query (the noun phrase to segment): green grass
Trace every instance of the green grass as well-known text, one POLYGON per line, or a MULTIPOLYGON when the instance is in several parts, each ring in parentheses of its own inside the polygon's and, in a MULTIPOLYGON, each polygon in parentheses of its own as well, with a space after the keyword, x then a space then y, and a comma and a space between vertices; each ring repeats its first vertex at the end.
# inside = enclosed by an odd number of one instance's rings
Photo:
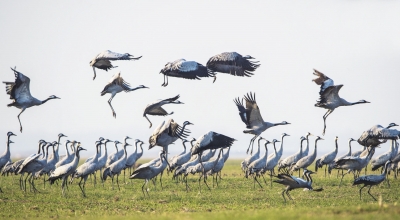
MULTIPOLYGON (((141 191, 143 180, 127 180, 127 184, 121 184, 121 190, 112 190, 111 181, 107 180, 104 188, 99 184, 94 188, 91 178, 87 181, 86 188, 87 198, 83 197, 76 180, 69 187, 66 198, 61 195, 60 185, 47 186, 43 189, 43 180, 35 180, 36 185, 40 192, 35 194, 28 191, 25 193, 19 189, 19 176, 0 177, 0 185, 4 193, 0 193, 0 219, 25 219, 42 218, 63 219, 67 218, 100 219, 118 219, 122 217, 129 219, 262 219, 270 218, 279 219, 338 219, 400 219, 400 208, 397 203, 399 199, 399 181, 391 177, 391 187, 389 188, 386 183, 372 188, 371 193, 381 201, 375 202, 364 190, 360 201, 357 187, 351 187, 352 175, 345 176, 342 188, 338 187, 339 179, 334 175, 329 178, 324 178, 323 170, 314 176, 314 187, 324 187, 324 192, 310 192, 299 190, 290 191, 294 201, 283 202, 281 194, 284 187, 277 184, 267 186, 262 182, 264 188, 260 189, 257 185, 254 190, 252 180, 244 178, 240 170, 240 160, 229 160, 224 167, 221 184, 210 191, 202 183, 202 190, 200 194, 197 181, 198 176, 189 176, 189 182, 191 189, 187 194, 184 184, 177 184, 164 174, 163 181, 164 188, 162 191, 158 182, 156 190, 150 182, 149 189, 150 198, 144 197, 141 191)), ((212 188, 212 181, 210 177, 208 183, 212 188)), ((119 182, 123 182, 122 177, 119 182)))

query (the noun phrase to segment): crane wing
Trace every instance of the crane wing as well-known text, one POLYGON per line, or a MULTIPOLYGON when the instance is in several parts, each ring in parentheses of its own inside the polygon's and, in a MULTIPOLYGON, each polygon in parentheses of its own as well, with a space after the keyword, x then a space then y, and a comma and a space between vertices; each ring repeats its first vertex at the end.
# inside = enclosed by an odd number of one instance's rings
POLYGON ((321 95, 324 91, 326 89, 329 87, 334 85, 334 81, 328 77, 324 74, 315 69, 314 68, 314 73, 312 73, 318 77, 312 80, 312 81, 316 83, 316 84, 321 86, 319 94, 321 95))
POLYGON ((125 81, 120 75, 120 72, 118 72, 112 77, 107 85, 106 85, 101 93, 102 94, 111 86, 116 85, 121 86, 125 92, 127 92, 131 91, 131 89, 130 84, 125 81))
POLYGON ((10 99, 19 100, 32 97, 30 93, 30 79, 26 76, 12 68, 11 68, 14 72, 15 78, 15 82, 2 82, 6 84, 6 91, 9 96, 10 94, 10 99))
POLYGON ((317 105, 322 105, 333 102, 338 101, 340 98, 339 94, 338 94, 343 85, 334 85, 336 86, 331 86, 326 89, 320 94, 320 98, 317 103, 317 105))
POLYGON ((227 136, 211 131, 206 134, 200 137, 197 141, 192 149, 192 155, 197 154, 205 150, 210 149, 224 148, 232 146, 233 142, 236 141, 236 140, 227 136))
POLYGON ((104 60, 125 60, 138 59, 142 57, 134 58, 133 57, 133 56, 128 53, 121 54, 119 53, 113 52, 109 50, 106 50, 97 55, 95 59, 97 60, 95 61, 104 60))
POLYGON ((242 121, 246 124, 247 128, 250 128, 249 125, 248 121, 246 117, 246 110, 244 106, 243 105, 243 98, 242 101, 238 98, 236 98, 235 100, 234 98, 234 103, 235 103, 239 111, 239 115, 240 115, 242 121))
POLYGON ((264 122, 264 121, 260 113, 260 111, 255 99, 255 94, 252 94, 251 92, 244 96, 244 98, 246 102, 246 117, 248 126, 252 127, 257 126, 261 126, 264 122))
POLYGON ((201 64, 198 63, 194 61, 187 61, 183 59, 180 59, 166 65, 166 67, 161 70, 161 74, 162 73, 168 76, 183 78, 188 79, 201 79, 198 77, 209 77, 214 76, 213 72, 201 64))
POLYGON ((235 52, 225 52, 214 56, 209 59, 206 65, 207 67, 213 71, 217 72, 228 73, 232 75, 241 76, 250 76, 254 74, 252 72, 256 70, 260 65, 261 64, 257 64, 258 61, 253 62, 248 60, 249 59, 244 58, 239 54, 235 52))
POLYGON ((178 98, 179 100, 180 95, 178 94, 177 96, 170 98, 162 100, 162 102, 172 102, 177 100, 178 98))
POLYGON ((165 116, 169 114, 161 107, 157 107, 159 108, 153 108, 148 111, 147 114, 154 115, 156 115, 165 116))

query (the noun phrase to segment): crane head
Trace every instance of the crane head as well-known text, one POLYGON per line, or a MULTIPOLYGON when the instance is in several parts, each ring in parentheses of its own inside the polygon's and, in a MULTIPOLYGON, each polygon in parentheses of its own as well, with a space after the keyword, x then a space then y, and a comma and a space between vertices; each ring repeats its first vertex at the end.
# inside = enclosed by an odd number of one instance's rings
POLYGON ((7 133, 7 135, 8 137, 13 136, 17 136, 12 132, 11 131, 7 133))

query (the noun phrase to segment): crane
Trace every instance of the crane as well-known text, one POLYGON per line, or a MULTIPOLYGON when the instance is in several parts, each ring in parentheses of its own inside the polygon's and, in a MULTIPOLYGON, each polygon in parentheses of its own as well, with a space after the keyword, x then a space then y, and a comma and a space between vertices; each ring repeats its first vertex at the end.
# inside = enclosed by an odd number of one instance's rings
POLYGON ((318 136, 317 136, 315 140, 315 146, 314 150, 312 154, 304 157, 297 161, 292 167, 292 172, 299 170, 301 169, 299 168, 305 169, 309 166, 315 161, 317 153, 317 142, 320 140, 324 140, 324 139, 318 136))
POLYGON ((58 140, 56 144, 55 154, 54 152, 51 156, 50 154, 48 159, 49 161, 54 159, 52 158, 55 157, 56 157, 55 161, 58 162, 60 158, 59 159, 59 154, 58 154, 60 142, 62 137, 67 137, 67 136, 61 133, 59 133, 58 136, 58 140))
MULTIPOLYGON (((6 150, 4 154, 0 156, 0 170, 2 170, 5 166, 7 163, 11 161, 10 156, 11 156, 10 149, 10 144, 13 143, 15 143, 10 140, 11 135, 12 136, 17 136, 12 132, 8 132, 7 135, 7 143, 6 150)), ((0 186, 0 192, 3 192, 1 188, 0 186)))
POLYGON ((158 126, 153 132, 149 139, 149 150, 155 146, 161 146, 166 153, 166 158, 168 154, 168 146, 180 138, 181 139, 186 138, 190 132, 190 130, 184 128, 188 125, 192 125, 194 124, 188 121, 185 121, 182 126, 181 126, 172 119, 168 119, 170 120, 165 121, 158 126))
POLYGON ((261 189, 262 187, 258 180, 257 181, 257 176, 261 175, 263 178, 266 184, 265 179, 261 172, 264 168, 265 169, 267 163, 268 151, 267 145, 272 142, 266 140, 265 145, 265 152, 263 157, 261 157, 249 164, 246 173, 246 177, 247 179, 248 175, 253 175, 254 183, 253 187, 255 188, 255 183, 256 181, 259 185, 261 189))
POLYGON ((356 102, 349 102, 339 96, 339 92, 343 85, 334 85, 334 81, 322 73, 314 69, 314 73, 312 73, 318 77, 312 80, 312 81, 321 86, 319 91, 320 98, 314 106, 327 109, 329 110, 323 115, 324 124, 323 135, 325 135, 326 125, 326 119, 337 107, 344 106, 353 106, 351 105, 371 103, 365 100, 361 100, 356 102))
POLYGON ((374 171, 385 165, 387 161, 392 160, 393 160, 397 153, 397 145, 396 140, 392 140, 391 147, 389 151, 383 154, 378 156, 377 158, 373 158, 371 161, 371 170, 374 171))
POLYGON ((322 187, 321 189, 313 189, 312 186, 312 181, 311 174, 315 173, 304 168, 303 175, 304 176, 305 176, 307 180, 306 180, 293 176, 283 173, 277 175, 278 180, 276 180, 272 181, 283 185, 287 187, 282 191, 282 196, 284 199, 285 204, 286 200, 284 195, 286 192, 287 197, 291 200, 293 200, 289 193, 290 190, 302 188, 311 190, 316 191, 322 191, 322 187))
POLYGON ((164 82, 161 86, 167 87, 168 83, 168 76, 176 77, 181 78, 195 80, 195 79, 200 80, 200 77, 214 77, 214 72, 208 69, 208 68, 201 64, 194 61, 187 61, 184 59, 179 59, 172 62, 168 62, 165 66, 160 72, 160 73, 164 74, 164 82))
POLYGON ((303 135, 300 139, 300 148, 298 152, 293 155, 289 156, 281 161, 280 160, 280 164, 278 161, 278 171, 280 171, 282 169, 286 169, 294 164, 300 159, 301 159, 302 153, 302 145, 304 141, 306 139, 303 135))
POLYGON ((152 124, 147 115, 157 115, 164 116, 173 114, 175 112, 167 113, 162 107, 163 105, 168 104, 185 104, 176 99, 179 99, 180 95, 177 95, 177 96, 170 98, 162 100, 158 100, 152 103, 148 104, 144 110, 143 117, 144 117, 148 120, 150 124, 150 129, 152 126, 152 124))
MULTIPOLYGON (((105 168, 109 166, 120 158, 119 156, 120 152, 124 152, 122 151, 118 151, 118 147, 117 145, 122 143, 117 140, 115 142, 114 140, 114 145, 116 150, 115 152, 109 155, 106 161, 106 163, 104 167, 105 168)), ((130 137, 126 136, 126 139, 130 139, 130 137)), ((121 155, 122 157, 122 154, 121 155)))
POLYGON ((335 139, 335 150, 324 155, 319 159, 316 161, 315 166, 315 170, 317 173, 318 169, 318 168, 322 168, 325 164, 325 178, 326 176, 327 166, 332 163, 335 159, 337 155, 338 151, 338 136, 336 136, 335 139))
POLYGON ((222 152, 222 158, 220 158, 211 170, 207 172, 207 176, 212 175, 213 177, 213 188, 214 186, 214 174, 216 174, 215 177, 215 181, 218 187, 218 173, 221 181, 221 172, 227 159, 229 158, 229 154, 231 147, 228 147, 226 153, 222 152))
MULTIPOLYGON (((276 149, 276 147, 275 142, 281 142, 273 138, 272 144, 273 142, 274 152, 268 156, 265 168, 262 171, 261 169, 261 174, 263 174, 269 170, 270 172, 270 183, 272 188, 272 177, 275 166, 278 164, 279 158, 279 153, 276 149)), ((283 142, 283 137, 285 136, 282 136, 282 140, 283 142)), ((282 146, 281 147, 282 149, 282 146)))
POLYGON ((307 142, 306 144, 307 144, 305 149, 303 149, 302 154, 301 158, 302 157, 304 157, 308 155, 309 151, 309 136, 313 136, 314 135, 309 132, 308 131, 305 137, 307 142))
POLYGON ((107 176, 110 176, 112 180, 112 184, 114 184, 114 175, 117 175, 117 179, 116 180, 119 191, 120 189, 118 178, 121 172, 125 167, 126 165, 127 153, 126 148, 127 146, 131 146, 130 144, 125 142, 123 147, 124 149, 124 156, 119 159, 107 167, 102 174, 104 182, 106 180, 107 176))
POLYGON ((54 95, 49 96, 46 100, 39 100, 32 96, 30 92, 30 79, 26 76, 12 68, 10 69, 14 71, 15 78, 14 82, 2 82, 6 84, 6 91, 7 93, 13 101, 13 102, 7 105, 9 107, 13 106, 21 110, 17 117, 19 121, 20 127, 20 131, 22 134, 22 125, 20 119, 20 115, 28 108, 35 106, 41 105, 52 99, 61 99, 54 95))
MULTIPOLYGON (((328 164, 328 173, 330 174, 332 169, 334 169, 334 165, 336 161, 343 159, 347 157, 352 157, 350 156, 356 157, 360 155, 362 153, 360 152, 357 156, 353 156, 352 152, 351 143, 351 142, 356 141, 355 139, 351 138, 350 138, 348 142, 349 149, 347 153, 339 157, 335 158, 332 162, 328 164)), ((339 168, 338 170, 337 177, 339 174, 339 168)), ((343 173, 343 168, 342 170, 342 175, 343 173)))
POLYGON ((109 98, 108 103, 112 109, 113 117, 116 118, 116 114, 111 104, 111 102, 116 94, 123 91, 128 92, 134 91, 138 89, 148 88, 147 86, 141 85, 135 88, 130 87, 130 84, 125 81, 120 75, 121 72, 118 72, 112 77, 108 83, 101 92, 101 96, 103 96, 108 93, 112 94, 111 95, 110 100, 109 98))
POLYGON ((207 177, 206 173, 212 170, 218 162, 219 158, 220 158, 222 153, 222 149, 220 149, 219 153, 216 159, 211 160, 202 162, 202 164, 197 164, 193 166, 187 168, 186 172, 188 173, 190 172, 191 174, 200 173, 200 176, 198 181, 199 185, 199 189, 201 193, 201 180, 203 177, 203 180, 208 189, 210 190, 210 188, 207 183, 207 177))
POLYGON ((74 140, 71 142, 68 139, 65 143, 66 152, 66 156, 58 161, 55 166, 57 168, 65 164, 67 164, 71 162, 74 159, 75 155, 76 154, 70 154, 68 148, 68 143, 71 143, 71 148, 74 149, 76 149, 76 144, 80 144, 81 143, 74 140))
POLYGON ((36 188, 34 184, 34 178, 35 174, 41 170, 46 166, 48 157, 48 148, 53 145, 52 143, 48 142, 49 143, 44 143, 42 146, 43 150, 43 157, 39 157, 42 156, 41 154, 37 154, 36 156, 30 158, 22 163, 17 172, 17 174, 21 174, 25 172, 28 173, 27 179, 29 177, 28 181, 33 190, 33 192, 39 192, 36 188))
POLYGON ((96 77, 96 73, 95 68, 101 69, 107 71, 112 68, 114 68, 118 66, 113 66, 110 61, 117 60, 138 60, 143 56, 138 57, 134 57, 134 56, 128 53, 126 53, 122 54, 113 52, 109 50, 107 50, 100 53, 90 62, 90 66, 94 67, 93 68, 94 74, 93 81, 96 77))
POLYGON ((400 136, 400 131, 399 131, 395 129, 390 129, 391 127, 398 126, 398 125, 394 123, 390 123, 386 128, 380 125, 376 125, 367 130, 363 132, 359 139, 356 141, 361 145, 362 145, 366 147, 370 146, 372 147, 376 147, 383 143, 384 143, 389 139, 398 139, 400 136))
POLYGON ((371 175, 361 176, 354 180, 353 185, 365 184, 360 188, 359 192, 360 194, 360 201, 361 199, 361 192, 364 187, 369 186, 368 193, 375 201, 377 201, 376 199, 370 192, 372 186, 377 185, 384 181, 386 178, 386 177, 388 166, 393 162, 391 161, 390 160, 385 163, 384 171, 379 175, 371 175))
POLYGON ((52 184, 58 179, 62 179, 62 186, 61 184, 62 191, 62 195, 65 196, 65 188, 67 184, 67 182, 68 176, 72 175, 75 171, 78 165, 80 157, 80 151, 85 150, 87 150, 81 147, 79 142, 78 144, 75 152, 75 156, 72 162, 68 163, 56 168, 50 175, 47 181, 49 181, 51 185, 52 184))
MULTIPOLYGON (((149 180, 153 178, 163 171, 165 168, 164 164, 166 164, 169 166, 167 159, 165 156, 166 152, 162 150, 159 154, 159 158, 161 162, 157 165, 151 165, 142 167, 135 170, 130 177, 130 179, 143 179, 146 181, 145 182, 142 186, 142 192, 145 197, 144 188, 147 184, 149 180)), ((149 197, 148 191, 146 188, 146 192, 149 197)))
MULTIPOLYGON (((360 171, 365 167, 366 167, 368 163, 372 157, 375 152, 375 148, 371 147, 370 147, 365 150, 368 152, 367 155, 362 156, 358 157, 347 157, 342 159, 335 162, 334 168, 337 169, 347 169, 348 171, 344 174, 342 174, 341 180, 339 186, 340 187, 344 176, 352 171, 354 172, 356 171, 360 171)), ((356 177, 356 175, 353 176, 356 177)))
POLYGON ((243 105, 243 101, 238 98, 234 99, 234 102, 239 110, 239 114, 242 120, 246 125, 247 130, 245 130, 242 132, 254 135, 250 142, 249 146, 247 150, 247 154, 249 152, 250 146, 252 147, 256 138, 263 132, 267 129, 275 126, 282 125, 286 125, 291 124, 285 121, 279 123, 275 123, 265 122, 262 117, 258 106, 255 97, 255 93, 251 92, 244 96, 246 103, 246 109, 243 105))
POLYGON ((250 155, 241 162, 241 167, 244 172, 246 172, 248 169, 248 165, 252 163, 253 161, 257 160, 260 156, 260 141, 263 140, 267 140, 262 137, 259 137, 258 142, 258 149, 256 153, 254 155, 252 151, 250 154, 250 155))
MULTIPOLYGON (((208 61, 206 65, 209 69, 215 72, 227 73, 235 76, 239 76, 243 77, 244 76, 249 77, 254 74, 253 72, 260 66, 259 61, 252 61, 253 57, 249 55, 243 56, 236 52, 224 52, 211 57, 208 61)), ((216 79, 216 76, 214 76, 214 83, 216 79)))
POLYGON ((97 141, 95 142, 96 146, 96 152, 92 160, 89 161, 79 166, 76 170, 72 175, 72 178, 81 178, 80 182, 78 184, 82 192, 82 194, 85 198, 86 197, 85 190, 85 184, 87 179, 89 175, 94 173, 96 171, 96 167, 97 165, 100 152, 99 153, 102 143, 101 141, 97 141), (83 185, 81 185, 82 183, 83 180, 83 185))
POLYGON ((194 146, 191 150, 191 154, 194 155, 198 154, 200 164, 202 165, 203 169, 203 175, 205 175, 204 168, 202 161, 202 158, 201 158, 203 151, 213 149, 217 149, 231 147, 236 140, 230 137, 217 133, 218 132, 209 131, 209 132, 203 135, 199 138, 197 140, 194 146))

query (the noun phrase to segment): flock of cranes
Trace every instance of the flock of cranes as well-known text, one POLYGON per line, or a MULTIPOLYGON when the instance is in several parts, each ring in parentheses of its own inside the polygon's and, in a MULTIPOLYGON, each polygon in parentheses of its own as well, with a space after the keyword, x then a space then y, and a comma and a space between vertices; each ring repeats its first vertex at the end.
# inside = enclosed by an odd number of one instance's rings
MULTIPOLYGON (((85 184, 91 174, 96 185, 96 172, 99 171, 102 183, 110 176, 114 188, 114 177, 119 190, 119 176, 123 171, 125 181, 125 170, 129 169, 130 179, 143 179, 142 191, 144 196, 148 195, 147 184, 151 179, 155 184, 155 178, 159 176, 161 187, 163 170, 173 173, 173 178, 185 182, 187 191, 190 188, 187 181, 188 174, 199 173, 199 186, 201 190, 201 178, 209 190, 206 178, 211 175, 218 185, 218 177, 229 155, 229 151, 236 140, 228 136, 212 131, 190 141, 191 149, 187 151, 185 144, 190 133, 186 126, 194 124, 186 120, 181 126, 171 118, 161 123, 153 132, 149 139, 149 150, 156 146, 162 148, 157 158, 136 168, 134 172, 130 172, 136 162, 143 154, 143 141, 136 139, 134 153, 128 154, 133 147, 127 141, 132 138, 126 136, 123 143, 114 140, 116 151, 111 154, 107 154, 107 144, 112 140, 101 138, 95 142, 96 154, 79 166, 80 152, 84 149, 78 141, 66 141, 64 145, 66 154, 59 157, 60 138, 67 137, 60 133, 57 141, 49 142, 40 139, 37 153, 18 161, 12 162, 9 147, 12 142, 10 138, 14 133, 8 132, 6 153, 0 157, 0 168, 4 174, 11 173, 20 174, 20 188, 26 192, 26 181, 28 181, 31 191, 38 192, 34 182, 41 176, 52 184, 58 180, 62 181, 61 187, 63 196, 70 177, 70 183, 76 178, 81 178, 78 184, 85 197, 85 184), (184 152, 168 159, 168 147, 179 139, 183 140, 184 152), (123 150, 118 150, 118 144, 122 144, 123 150), (141 153, 138 152, 138 145, 141 149, 141 153)), ((397 140, 400 136, 400 132, 392 128, 398 124, 392 123, 387 127, 377 125, 363 132, 357 142, 365 148, 357 154, 351 152, 351 142, 356 139, 349 139, 349 153, 337 158, 338 149, 337 136, 335 140, 335 149, 317 160, 317 142, 324 139, 316 135, 313 152, 309 154, 309 136, 313 135, 308 132, 305 137, 300 137, 300 151, 282 160, 284 137, 291 135, 282 134, 281 141, 274 139, 270 141, 261 137, 263 131, 279 125, 290 125, 290 122, 271 123, 264 120, 256 101, 256 93, 250 92, 241 99, 236 97, 233 101, 246 128, 243 132, 252 135, 247 151, 249 155, 241 164, 245 177, 250 177, 262 187, 258 180, 261 176, 267 185, 264 175, 268 170, 271 180, 271 187, 273 182, 287 186, 282 195, 286 202, 285 195, 291 200, 289 191, 298 188, 321 191, 312 187, 312 172, 307 168, 315 162, 315 171, 325 165, 325 177, 327 169, 329 173, 334 169, 342 170, 342 180, 344 175, 353 171, 355 179, 354 184, 365 184, 360 190, 369 185, 368 193, 375 199, 370 193, 371 187, 384 181, 390 168, 395 170, 400 159, 397 140), (375 148, 388 140, 392 140, 392 146, 389 152, 372 160, 375 148), (384 166, 382 175, 369 175, 359 176, 361 171, 371 161, 373 171, 384 166), (265 153, 261 156, 260 149, 262 139, 264 141, 265 153), (254 141, 258 138, 258 150, 253 154, 254 141), (268 155, 268 144, 274 147, 272 153, 268 155), (295 171, 299 171, 299 177, 292 176, 295 171), (300 177, 301 168, 306 179, 300 177), (272 176, 279 179, 272 182, 272 176), (280 141, 280 149, 275 147, 280 141), (277 176, 274 168, 280 172, 277 176), (305 140, 306 148, 302 149, 305 140)), ((197 62, 181 59, 167 63, 160 73, 164 74, 164 87, 168 85, 168 77, 175 77, 187 79, 199 79, 203 77, 214 77, 215 83, 217 73, 225 73, 237 76, 252 76, 260 64, 249 55, 243 56, 235 52, 224 52, 210 58, 205 66, 197 62)), ((339 96, 339 92, 343 85, 334 85, 333 80, 315 69, 313 74, 317 76, 313 81, 320 86, 319 99, 314 106, 329 109, 323 117, 324 125, 322 135, 326 132, 326 119, 337 107, 368 103, 368 101, 349 102, 339 96)), ((23 128, 19 117, 27 108, 45 103, 49 100, 60 98, 53 95, 41 102, 30 94, 30 79, 12 67, 15 77, 15 82, 5 82, 7 93, 13 101, 8 107, 14 106, 22 110, 18 115, 21 134, 23 128)), ((107 50, 97 55, 90 63, 94 72, 93 81, 96 76, 96 68, 108 71, 114 67, 110 61, 123 60, 138 60, 142 57, 135 57, 129 53, 121 54, 107 50)), ((121 73, 117 72, 101 92, 102 96, 110 92, 111 96, 108 101, 114 118, 116 114, 111 103, 116 94, 123 91, 128 92, 148 87, 141 85, 134 88, 121 77, 121 73)), ((152 128, 152 123, 147 116, 152 115, 166 116, 174 113, 169 113, 161 107, 166 104, 184 104, 179 101, 180 95, 174 97, 156 101, 147 105, 143 113, 152 128)))

